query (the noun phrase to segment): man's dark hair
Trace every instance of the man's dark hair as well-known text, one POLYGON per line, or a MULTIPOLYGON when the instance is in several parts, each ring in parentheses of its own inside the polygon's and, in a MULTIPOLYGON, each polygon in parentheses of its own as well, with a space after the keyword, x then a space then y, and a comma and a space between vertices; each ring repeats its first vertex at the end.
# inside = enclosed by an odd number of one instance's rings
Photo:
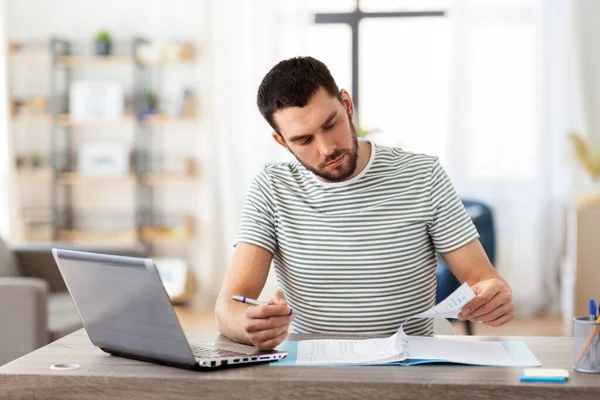
POLYGON ((263 79, 258 89, 257 104, 260 112, 275 131, 280 133, 274 121, 273 114, 278 110, 290 107, 304 107, 320 87, 324 88, 330 96, 341 98, 338 87, 329 70, 324 63, 312 57, 294 57, 280 62, 271 69, 263 79))

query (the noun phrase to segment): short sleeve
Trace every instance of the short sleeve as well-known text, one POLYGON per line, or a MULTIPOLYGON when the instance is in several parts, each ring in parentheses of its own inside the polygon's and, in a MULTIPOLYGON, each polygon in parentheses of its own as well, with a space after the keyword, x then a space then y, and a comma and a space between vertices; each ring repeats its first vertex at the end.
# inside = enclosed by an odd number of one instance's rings
POLYGON ((276 232, 275 227, 275 210, 274 203, 268 180, 267 171, 263 171, 255 177, 246 194, 237 235, 236 243, 246 243, 258 246, 274 254, 277 246, 276 232))
POLYGON ((441 253, 449 252, 459 248, 478 238, 479 235, 471 219, 461 201, 449 178, 437 158, 432 169, 431 180, 431 196, 432 218, 428 228, 428 232, 437 251, 441 253))

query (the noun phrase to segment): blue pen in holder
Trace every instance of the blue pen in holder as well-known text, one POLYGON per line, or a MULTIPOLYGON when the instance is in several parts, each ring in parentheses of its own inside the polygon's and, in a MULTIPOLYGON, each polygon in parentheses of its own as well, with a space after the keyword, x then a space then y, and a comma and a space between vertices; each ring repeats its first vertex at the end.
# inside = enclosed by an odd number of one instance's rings
POLYGON ((576 371, 590 373, 600 373, 600 322, 591 320, 589 316, 584 317, 576 317, 573 319, 574 323, 574 368, 576 371))

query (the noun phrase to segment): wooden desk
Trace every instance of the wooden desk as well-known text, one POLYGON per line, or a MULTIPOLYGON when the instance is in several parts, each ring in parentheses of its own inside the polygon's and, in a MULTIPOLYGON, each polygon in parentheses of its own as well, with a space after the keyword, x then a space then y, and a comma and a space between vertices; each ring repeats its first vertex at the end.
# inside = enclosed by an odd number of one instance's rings
MULTIPOLYGON (((519 377, 522 368, 457 366, 453 365, 358 367, 275 367, 259 365, 217 371, 201 372, 189 371, 111 356, 92 346, 85 332, 80 330, 0 368, 0 398, 34 399, 167 399, 292 399, 445 399, 561 399, 600 399, 600 375, 577 373, 572 370, 573 346, 571 337, 524 337, 511 339, 524 340, 545 367, 564 368, 571 370, 571 377, 567 384, 520 384, 519 377), (50 370, 49 366, 56 363, 76 363, 83 366, 77 370, 62 372, 50 370)), ((194 333, 200 340, 211 340, 217 338, 217 333, 194 333)), ((292 335, 291 339, 319 338, 319 335, 292 335)), ((489 337, 465 337, 465 340, 496 340, 489 337)))

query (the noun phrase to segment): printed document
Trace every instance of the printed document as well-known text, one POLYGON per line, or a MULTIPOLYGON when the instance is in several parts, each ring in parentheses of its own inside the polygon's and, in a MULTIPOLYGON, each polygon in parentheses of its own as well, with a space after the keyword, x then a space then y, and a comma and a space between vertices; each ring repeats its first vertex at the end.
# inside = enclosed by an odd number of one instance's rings
MULTIPOLYGON (((500 342, 465 341, 460 339, 417 336, 407 336, 401 326, 395 334, 386 338, 355 340, 337 340, 333 339, 298 341, 296 365, 333 364, 362 364, 385 363, 410 359, 417 360, 435 360, 458 363, 507 366, 514 365, 514 361, 500 342)), ((434 307, 410 318, 456 318, 461 309, 476 296, 466 283, 461 286, 447 298, 434 307)))

